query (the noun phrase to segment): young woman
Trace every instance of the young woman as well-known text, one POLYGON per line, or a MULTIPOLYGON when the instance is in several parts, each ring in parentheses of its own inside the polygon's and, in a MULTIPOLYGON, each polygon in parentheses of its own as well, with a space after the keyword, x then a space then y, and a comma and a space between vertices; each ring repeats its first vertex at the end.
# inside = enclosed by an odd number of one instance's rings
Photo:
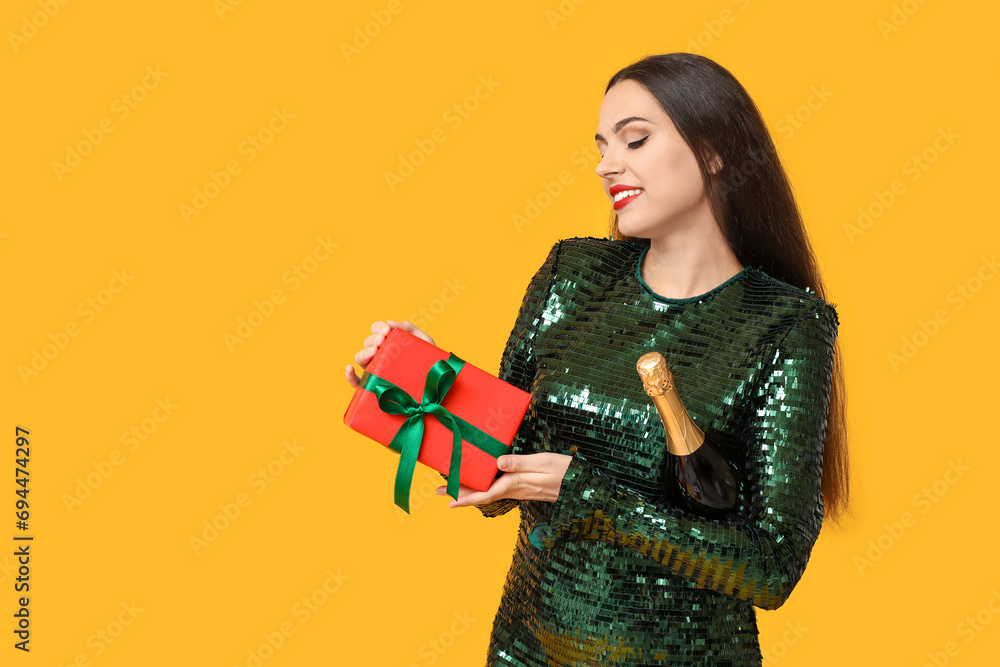
MULTIPOLYGON (((784 603, 802 576, 825 517, 839 518, 848 507, 848 474, 837 312, 827 301, 817 265, 787 179, 763 120, 747 92, 727 70, 707 58, 685 52, 645 57, 616 73, 606 87, 595 138, 602 155, 596 170, 613 205, 609 238, 573 237, 556 242, 530 284, 502 357, 499 377, 533 394, 511 454, 499 459, 500 475, 487 492, 463 488, 449 507, 473 505, 490 518, 519 507, 521 527, 489 645, 488 664, 515 667, 566 665, 761 665, 755 607, 774 609, 784 603), (685 408, 716 449, 737 469, 741 480, 737 506, 723 515, 700 510, 679 484, 676 457, 668 451, 665 430, 636 370, 636 360, 650 350, 664 354, 685 408)), ((378 321, 355 359, 363 368, 392 327, 401 327, 433 343, 433 339, 408 322, 378 321)), ((347 380, 357 387, 355 371, 348 365, 347 380)))

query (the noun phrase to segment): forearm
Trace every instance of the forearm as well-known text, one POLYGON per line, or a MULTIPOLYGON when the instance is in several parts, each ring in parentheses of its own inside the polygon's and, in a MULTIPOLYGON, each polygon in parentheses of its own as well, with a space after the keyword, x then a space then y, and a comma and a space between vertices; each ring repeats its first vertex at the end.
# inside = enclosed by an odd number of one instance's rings
POLYGON ((656 506, 612 479, 595 466, 574 457, 568 469, 554 507, 548 536, 543 544, 547 549, 570 540, 600 540, 626 548, 668 568, 703 588, 735 597, 766 609, 776 609, 787 599, 803 572, 822 519, 822 508, 812 516, 809 532, 792 538, 777 538, 762 527, 742 521, 724 521, 705 519, 676 507, 656 506))

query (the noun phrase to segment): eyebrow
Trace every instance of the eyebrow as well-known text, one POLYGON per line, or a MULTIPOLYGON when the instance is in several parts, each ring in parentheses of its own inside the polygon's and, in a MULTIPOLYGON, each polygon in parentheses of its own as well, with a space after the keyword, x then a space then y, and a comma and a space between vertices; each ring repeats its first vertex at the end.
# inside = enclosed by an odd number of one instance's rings
MULTIPOLYGON (((617 122, 614 127, 614 133, 616 134, 627 124, 634 121, 652 122, 647 119, 635 116, 630 116, 617 122)), ((595 134, 595 141, 606 141, 604 137, 598 133, 599 134, 595 134)))

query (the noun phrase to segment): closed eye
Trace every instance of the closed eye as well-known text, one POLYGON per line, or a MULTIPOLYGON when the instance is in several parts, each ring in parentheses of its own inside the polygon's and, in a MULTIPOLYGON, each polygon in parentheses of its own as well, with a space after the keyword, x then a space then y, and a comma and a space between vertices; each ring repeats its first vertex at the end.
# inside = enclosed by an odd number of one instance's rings
POLYGON ((632 142, 628 143, 628 148, 633 149, 637 148, 643 145, 650 135, 647 136, 639 140, 632 142))
MULTIPOLYGON (((648 136, 642 138, 642 139, 627 143, 627 147, 630 149, 636 149, 644 144, 650 135, 646 135, 648 136)), ((602 156, 602 160, 604 156, 602 153, 601 158, 602 156)))

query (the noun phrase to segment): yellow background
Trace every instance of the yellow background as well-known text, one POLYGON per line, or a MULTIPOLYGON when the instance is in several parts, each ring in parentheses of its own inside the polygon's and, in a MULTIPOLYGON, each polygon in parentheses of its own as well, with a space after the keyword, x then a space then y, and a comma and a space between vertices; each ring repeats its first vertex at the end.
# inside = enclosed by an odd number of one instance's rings
POLYGON ((831 301, 838 306, 848 397, 856 517, 839 527, 826 525, 795 594, 778 611, 757 611, 767 665, 913 664, 988 665, 1000 646, 1000 577, 996 570, 996 317, 1000 282, 984 262, 997 252, 996 6, 970 2, 785 2, 621 3, 590 1, 495 3, 378 2, 338 4, 249 0, 222 8, 211 0, 160 3, 69 1, 45 17, 46 0, 10 0, 0 13, 4 143, 0 227, 3 329, 2 427, 7 434, 0 488, 0 656, 3 665, 245 665, 272 633, 293 629, 263 665, 481 665, 516 536, 517 512, 489 520, 471 508, 452 510, 432 490, 442 478, 419 465, 408 517, 391 503, 396 456, 347 428, 341 419, 352 393, 343 376, 375 320, 409 318, 467 361, 494 373, 529 279, 557 238, 607 235, 608 203, 599 183, 592 137, 606 80, 619 68, 651 52, 696 51, 721 63, 746 86, 772 130, 816 247, 831 301), (31 430, 31 653, 14 650, 14 427, 31 430), (572 180, 527 226, 512 222, 565 169, 572 180), (393 189, 385 177, 436 131, 443 140, 393 189), (281 299, 240 344, 226 345, 228 335, 277 289, 281 299), (189 541, 235 502, 251 501, 200 551, 189 541), (69 172, 53 166, 100 128, 112 127, 69 172), (876 211, 895 180, 902 189, 861 234, 850 235, 860 208, 876 211), (224 183, 194 216, 181 213, 214 179, 224 183), (86 498, 66 505, 87 478, 96 483, 86 498), (145 436, 133 449, 121 438, 135 427, 145 436), (43 369, 22 378, 37 350, 43 369), (301 599, 324 599, 306 618, 301 599), (951 461, 969 468, 959 478, 946 473, 951 461), (286 440, 300 448, 276 465, 286 440), (281 470, 262 486, 257 470, 281 470), (916 353, 894 365, 909 340, 916 353))

